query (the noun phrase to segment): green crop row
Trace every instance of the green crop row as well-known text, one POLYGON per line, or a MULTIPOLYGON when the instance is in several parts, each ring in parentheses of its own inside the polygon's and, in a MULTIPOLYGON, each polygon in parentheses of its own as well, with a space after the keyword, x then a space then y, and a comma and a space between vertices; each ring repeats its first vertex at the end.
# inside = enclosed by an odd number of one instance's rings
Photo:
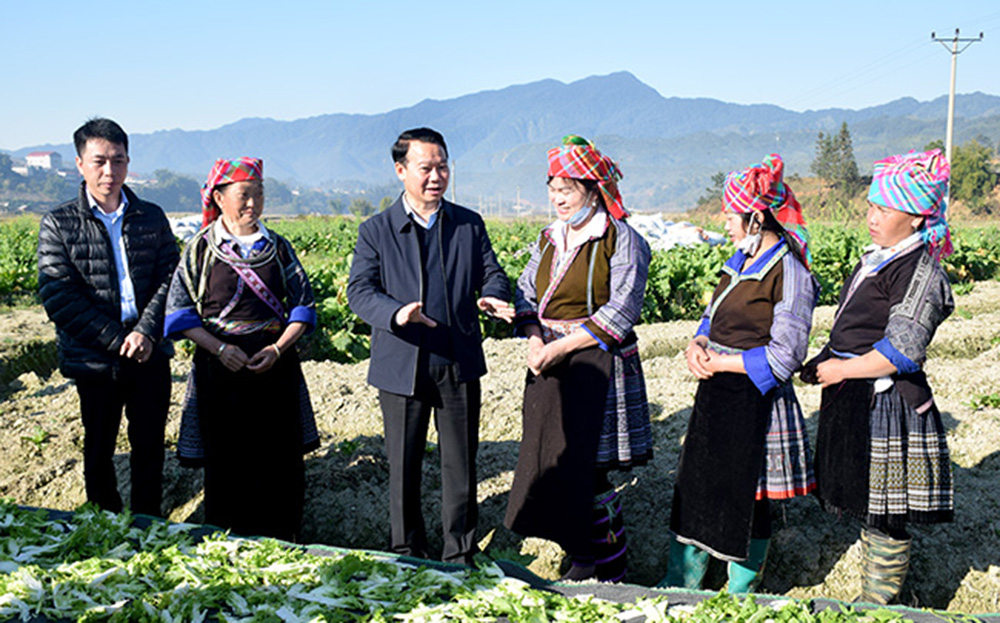
POLYGON ((38 233, 38 221, 30 217, 21 217, 15 219, 0 221, 0 295, 35 292, 38 286, 36 256, 38 233))
MULTIPOLYGON (((352 362, 367 358, 370 328, 351 313, 347 303, 346 289, 358 224, 356 219, 340 217, 311 217, 271 221, 268 225, 288 239, 304 264, 315 291, 320 328, 303 343, 305 357, 314 359, 352 362)), ((733 251, 730 245, 719 247, 697 246, 653 253, 641 321, 646 323, 699 318, 718 279, 718 270, 733 251)), ((813 272, 821 286, 820 304, 835 304, 841 287, 869 240, 865 230, 857 226, 812 225, 813 272)), ((0 296, 35 293, 37 287, 35 255, 38 221, 27 217, 0 222, 0 296)), ((954 234, 955 252, 942 263, 954 284, 1000 278, 1000 228, 995 226, 958 227, 954 234)), ((497 258, 513 285, 529 259, 529 250, 544 223, 536 221, 490 221, 487 225, 497 258)), ((484 319, 483 332, 488 337, 509 337, 510 326, 484 319)))

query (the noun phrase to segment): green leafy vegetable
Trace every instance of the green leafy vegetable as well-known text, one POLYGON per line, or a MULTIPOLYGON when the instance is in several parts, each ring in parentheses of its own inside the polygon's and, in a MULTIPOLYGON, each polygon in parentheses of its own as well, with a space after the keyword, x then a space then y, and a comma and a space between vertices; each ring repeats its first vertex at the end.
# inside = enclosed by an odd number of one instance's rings
POLYGON ((40 617, 91 622, 180 622, 285 623, 425 621, 439 622, 462 621, 592 622, 605 621, 691 622, 730 621, 750 623, 816 622, 821 623, 899 621, 901 614, 885 609, 866 612, 847 608, 842 612, 827 610, 812 615, 809 602, 786 600, 760 606, 752 596, 742 599, 721 593, 694 606, 671 606, 666 597, 642 598, 631 604, 609 602, 589 595, 567 597, 555 592, 533 589, 522 581, 506 577, 495 564, 450 573, 355 551, 320 557, 276 541, 235 539, 219 532, 195 543, 189 525, 154 522, 145 528, 135 527, 129 514, 115 515, 86 506, 66 520, 52 520, 46 512, 21 509, 9 501, 0 500, 0 621, 40 617))

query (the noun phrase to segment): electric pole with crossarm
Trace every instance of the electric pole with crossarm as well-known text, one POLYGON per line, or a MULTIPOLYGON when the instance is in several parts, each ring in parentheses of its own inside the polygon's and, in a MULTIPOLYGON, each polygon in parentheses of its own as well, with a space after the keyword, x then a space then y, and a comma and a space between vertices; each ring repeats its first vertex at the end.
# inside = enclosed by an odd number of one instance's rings
POLYGON ((946 135, 946 155, 949 165, 952 163, 954 114, 955 102, 956 78, 957 56, 973 43, 982 41, 983 35, 982 31, 977 38, 959 38, 959 29, 956 28, 954 37, 950 39, 938 38, 931 32, 932 40, 942 43, 949 50, 948 42, 951 42, 950 52, 952 56, 951 63, 951 76, 946 135), (965 45, 959 50, 960 43, 965 45))

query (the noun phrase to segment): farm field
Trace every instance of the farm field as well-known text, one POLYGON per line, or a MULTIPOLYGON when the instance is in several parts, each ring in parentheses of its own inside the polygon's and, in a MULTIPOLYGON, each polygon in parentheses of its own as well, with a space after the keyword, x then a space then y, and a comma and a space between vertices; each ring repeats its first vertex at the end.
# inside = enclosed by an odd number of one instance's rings
MULTIPOLYGON (((1000 408, 996 375, 1000 361, 1000 282, 985 281, 958 297, 958 311, 939 329, 927 368, 949 432, 956 489, 956 521, 950 525, 916 528, 913 563, 904 591, 904 603, 971 613, 1000 612, 1000 408)), ((379 550, 386 543, 388 468, 382 447, 380 418, 375 392, 364 383, 367 365, 309 361, 304 366, 323 437, 323 446, 307 457, 307 495, 303 541, 379 550)), ((694 328, 693 320, 640 326, 639 335, 653 413, 656 454, 652 463, 617 480, 626 493, 625 519, 629 529, 631 582, 650 586, 664 573, 672 479, 695 387, 680 353, 694 328)), ((84 502, 81 453, 82 436, 76 392, 57 371, 45 379, 26 371, 14 381, 0 407, 0 495, 26 505, 72 510, 84 502)), ((487 552, 514 551, 535 557, 529 568, 544 577, 557 578, 563 553, 551 543, 518 537, 501 526, 517 453, 525 351, 519 339, 488 339, 485 345, 490 372, 484 379, 479 472, 480 530, 487 552)), ((798 597, 852 598, 859 590, 858 525, 834 520, 808 498, 775 507, 776 532, 762 591, 798 597)), ((173 457, 187 360, 174 361, 174 393, 169 423, 164 510, 172 520, 197 522, 201 519, 200 471, 181 468, 173 457)), ((0 313, 4 341, 43 342, 53 336, 43 313, 37 307, 0 313)), ((438 538, 439 469, 433 449, 425 466, 425 515, 432 540, 438 538)), ((813 427, 820 391, 800 386, 799 395, 813 427)), ((814 331, 819 345, 832 320, 832 306, 817 309, 814 331)), ((123 487, 128 490, 128 446, 123 434, 116 462, 123 487)))
MULTIPOLYGON (((949 433, 956 494, 956 522, 941 526, 914 528, 913 562, 903 593, 904 604, 972 613, 1000 612, 1000 389, 996 371, 1000 370, 1000 238, 995 227, 962 230, 957 238, 958 250, 947 266, 955 285, 958 309, 939 329, 926 367, 949 433)), ((302 347, 312 359, 303 364, 322 436, 322 447, 308 456, 304 542, 377 550, 386 545, 388 467, 383 450, 376 392, 365 384, 367 335, 346 310, 343 292, 355 224, 346 219, 325 219, 321 226, 309 221, 289 221, 275 226, 293 241, 313 279, 325 333, 302 347)), ((653 462, 617 479, 625 494, 625 517, 630 544, 630 583, 653 585, 664 575, 673 475, 696 386, 682 356, 716 269, 729 249, 707 247, 655 255, 642 325, 637 328, 653 416, 656 451, 653 462)), ((83 503, 82 431, 76 394, 71 383, 54 370, 54 331, 38 305, 19 305, 0 314, 0 495, 21 504, 71 510, 83 503)), ((545 578, 557 578, 564 554, 553 544, 512 534, 501 525, 518 449, 525 352, 523 341, 503 338, 503 328, 487 324, 486 356, 490 372, 484 379, 479 467, 480 535, 488 554, 530 556, 530 569, 545 578)), ((762 592, 798 597, 852 598, 860 591, 858 525, 823 514, 812 498, 774 506, 776 531, 762 592)), ((174 385, 168 432, 164 511, 172 520, 198 522, 201 518, 201 471, 181 468, 173 456, 188 360, 183 350, 173 362, 174 385)), ((31 299, 33 267, 33 223, 20 224, 13 235, 0 222, 0 294, 31 299)), ((830 303, 861 246, 858 232, 830 226, 816 228, 815 271, 826 287, 824 302, 830 303)), ((537 234, 537 225, 490 226, 495 246, 508 275, 516 275, 527 259, 521 251, 537 234)), ((425 515, 432 546, 439 546, 439 470, 433 435, 425 471, 425 515)), ((821 348, 832 321, 832 305, 816 308, 811 352, 821 348)), ((799 386, 799 396, 814 433, 819 388, 799 386)), ((128 490, 128 444, 122 432, 116 464, 126 495, 128 490)), ((709 572, 717 588, 725 582, 721 566, 709 572)))

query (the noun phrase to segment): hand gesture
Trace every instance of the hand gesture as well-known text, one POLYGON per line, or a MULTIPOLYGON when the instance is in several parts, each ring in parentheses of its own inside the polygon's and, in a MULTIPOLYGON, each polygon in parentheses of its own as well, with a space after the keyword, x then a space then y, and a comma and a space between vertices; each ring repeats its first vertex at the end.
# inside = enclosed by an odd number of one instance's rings
POLYGON ((527 364, 530 371, 536 376, 540 374, 541 370, 537 367, 537 363, 539 360, 541 350, 545 345, 543 338, 539 335, 530 335, 528 338, 528 351, 527 364))
POLYGON ((536 376, 541 374, 559 363, 565 358, 567 353, 563 347, 565 340, 555 340, 536 349, 532 349, 529 343, 529 356, 528 367, 536 376))
POLYGON ((700 380, 705 380, 711 377, 715 373, 710 368, 710 355, 705 347, 706 343, 695 338, 691 340, 685 350, 685 354, 689 370, 694 376, 700 380))
POLYGON ((433 327, 437 326, 437 322, 422 313, 423 302, 412 302, 400 308, 396 313, 394 318, 395 322, 398 327, 403 327, 412 322, 423 324, 429 327, 433 327))
POLYGON ((816 365, 816 378, 820 385, 824 388, 841 383, 846 379, 844 367, 845 360, 836 358, 831 358, 816 365))
POLYGON ((151 357, 153 350, 153 342, 146 336, 136 331, 132 331, 126 337, 122 344, 119 352, 120 356, 132 359, 139 363, 143 363, 151 357))
POLYGON ((259 374, 268 371, 279 359, 279 352, 274 345, 268 345, 257 352, 249 359, 246 365, 247 369, 259 374))
POLYGON ((493 297, 482 297, 477 300, 477 307, 482 311, 493 317, 503 320, 509 324, 513 320, 515 313, 513 306, 503 300, 493 297))
POLYGON ((220 361, 226 369, 232 372, 236 372, 243 368, 248 363, 248 357, 241 348, 231 344, 226 344, 218 355, 220 361))

